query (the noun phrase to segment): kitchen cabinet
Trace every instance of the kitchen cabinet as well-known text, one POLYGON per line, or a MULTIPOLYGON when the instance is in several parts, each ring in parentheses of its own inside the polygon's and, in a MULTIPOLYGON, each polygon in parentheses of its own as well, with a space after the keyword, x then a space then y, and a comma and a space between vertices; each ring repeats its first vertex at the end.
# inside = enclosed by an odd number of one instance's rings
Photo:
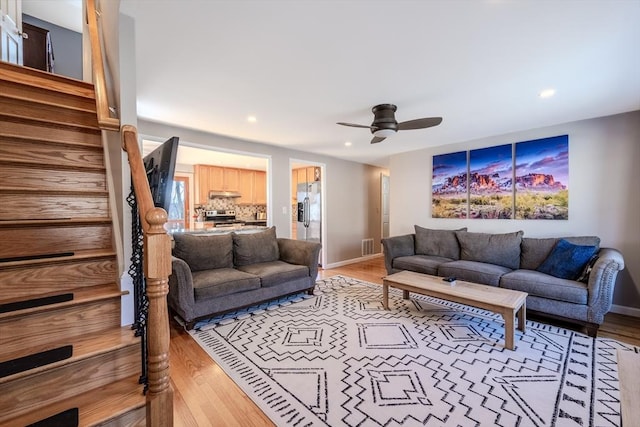
POLYGON ((194 165, 194 188, 195 196, 194 205, 203 205, 208 203, 209 181, 209 166, 203 165, 194 165))
POLYGON ((239 191, 240 187, 240 170, 236 168, 228 168, 216 166, 204 165, 194 165, 195 192, 197 197, 195 204, 206 204, 209 202, 208 195, 210 190, 225 191, 239 191))
MULTIPOLYGON (((231 168, 223 168, 223 186, 220 190, 231 191, 239 191, 239 169, 231 168)), ((219 188, 213 188, 216 190, 219 188)))
POLYGON ((267 205, 267 193, 266 172, 262 171, 255 171, 254 200, 256 205, 267 205))
POLYGON ((239 190, 241 197, 237 200, 237 204, 252 205, 266 205, 266 172, 253 170, 241 170, 239 172, 239 190))
POLYGON ((209 190, 216 190, 220 191, 224 189, 224 169, 221 167, 210 166, 206 166, 208 177, 207 185, 209 186, 209 190))
POLYGON ((306 169, 308 168, 299 168, 301 169, 297 169, 298 175, 297 183, 299 184, 301 183, 305 183, 307 182, 306 173, 306 169))
POLYGON ((320 180, 319 170, 320 171, 319 167, 311 166, 310 167, 295 169, 292 171, 293 175, 291 176, 296 178, 292 181, 297 184, 318 181, 320 180))
POLYGON ((239 170, 235 168, 229 168, 214 166, 206 166, 208 169, 209 182, 210 190, 225 191, 239 191, 239 170))
POLYGON ((251 170, 239 170, 239 190, 241 197, 237 199, 237 204, 253 204, 254 195, 255 175, 255 171, 251 170))

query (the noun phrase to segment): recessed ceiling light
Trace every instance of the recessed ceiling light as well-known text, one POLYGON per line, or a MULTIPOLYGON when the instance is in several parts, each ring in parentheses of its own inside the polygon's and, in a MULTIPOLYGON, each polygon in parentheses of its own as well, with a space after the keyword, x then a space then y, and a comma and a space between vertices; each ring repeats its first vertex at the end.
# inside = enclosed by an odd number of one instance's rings
POLYGON ((540 92, 539 95, 540 98, 549 98, 555 95, 555 89, 549 88, 550 89, 545 89, 540 92))
POLYGON ((255 116, 251 115, 247 117, 247 121, 250 123, 254 123, 257 122, 257 118, 255 116))
POLYGON ((348 147, 352 146, 352 142, 348 141, 347 141, 343 144, 347 147, 348 147))

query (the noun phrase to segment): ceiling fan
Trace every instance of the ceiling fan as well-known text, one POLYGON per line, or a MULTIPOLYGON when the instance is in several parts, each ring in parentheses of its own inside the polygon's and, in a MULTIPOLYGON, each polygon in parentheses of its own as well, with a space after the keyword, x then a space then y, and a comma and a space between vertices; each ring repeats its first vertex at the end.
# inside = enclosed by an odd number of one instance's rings
POLYGON ((370 126, 349 123, 339 122, 337 124, 345 126, 364 128, 368 128, 374 136, 370 143, 378 143, 400 130, 422 129, 439 125, 442 121, 442 117, 433 117, 416 119, 398 123, 395 118, 396 105, 390 104, 381 104, 373 107, 374 119, 370 126))

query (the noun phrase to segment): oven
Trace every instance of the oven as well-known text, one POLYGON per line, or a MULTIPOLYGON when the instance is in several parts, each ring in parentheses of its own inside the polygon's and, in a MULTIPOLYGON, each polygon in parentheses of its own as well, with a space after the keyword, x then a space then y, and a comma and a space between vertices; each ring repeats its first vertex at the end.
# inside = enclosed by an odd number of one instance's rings
POLYGON ((228 210, 205 210, 204 214, 206 222, 212 222, 214 227, 231 227, 245 224, 243 221, 236 219, 236 215, 235 210, 228 210))

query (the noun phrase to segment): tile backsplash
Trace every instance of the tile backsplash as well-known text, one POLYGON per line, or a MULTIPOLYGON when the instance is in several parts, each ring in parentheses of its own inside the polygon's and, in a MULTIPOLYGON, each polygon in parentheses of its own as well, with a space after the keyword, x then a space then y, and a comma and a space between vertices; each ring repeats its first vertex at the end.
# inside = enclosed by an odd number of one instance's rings
POLYGON ((222 210, 222 209, 226 210, 233 209, 236 213, 236 218, 241 219, 250 219, 255 218, 255 214, 266 212, 266 205, 235 205, 235 198, 216 198, 210 200, 207 206, 208 209, 222 210))

